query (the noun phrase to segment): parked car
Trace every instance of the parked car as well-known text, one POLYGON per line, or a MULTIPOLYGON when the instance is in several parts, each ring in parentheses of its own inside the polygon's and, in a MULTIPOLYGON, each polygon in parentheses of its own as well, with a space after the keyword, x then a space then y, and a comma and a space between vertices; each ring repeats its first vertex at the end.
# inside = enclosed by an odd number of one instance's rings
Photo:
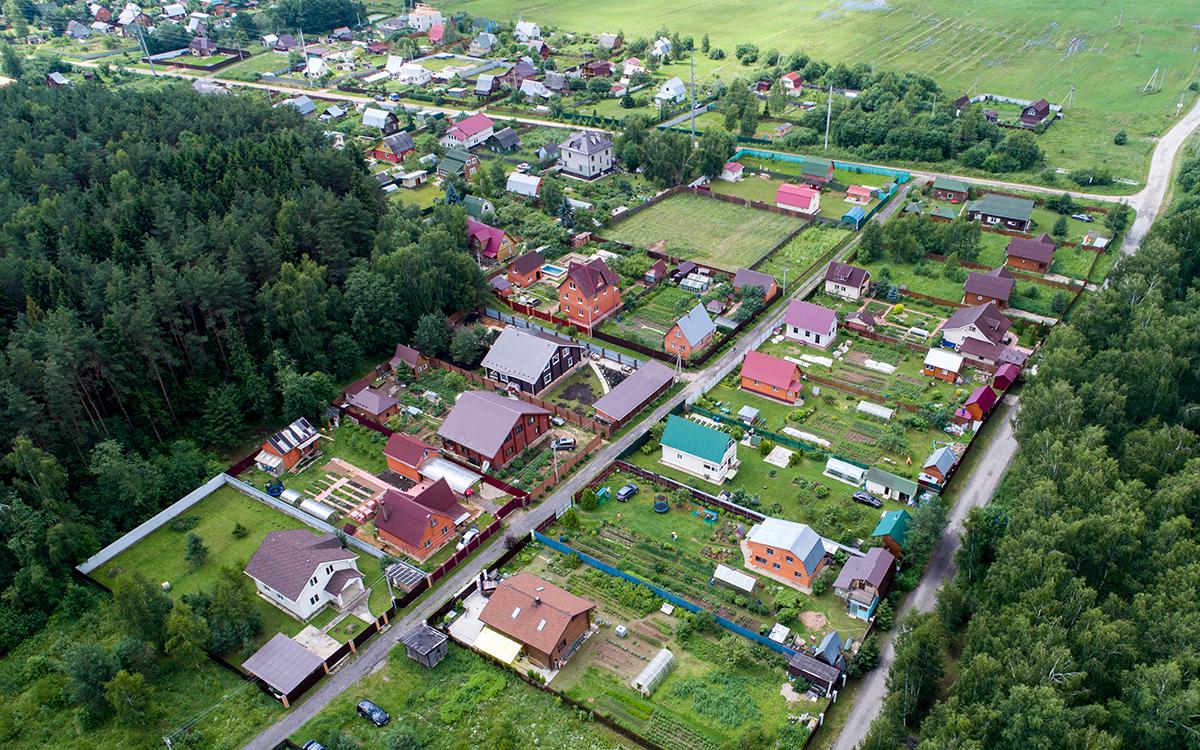
POLYGON ((460 551, 466 547, 469 543, 479 536, 479 529, 472 527, 467 530, 459 541, 456 546, 456 551, 460 551))
POLYGON ((525 162, 517 165, 517 171, 524 172, 528 172, 532 168, 530 163, 525 162))
POLYGON ((372 722, 375 726, 380 727, 384 726, 390 721, 390 717, 386 711, 369 699, 364 699, 359 701, 356 708, 358 714, 372 722))
POLYGON ((554 415, 550 417, 550 422, 556 426, 562 426, 566 423, 565 419, 558 415, 554 415))
POLYGON ((878 508, 882 507, 882 501, 870 493, 865 491, 860 490, 853 493, 852 498, 854 501, 874 508, 878 508))
POLYGON ((573 450, 577 447, 577 442, 575 438, 567 436, 554 439, 552 443, 552 449, 556 451, 573 450))
POLYGON ((395 92, 389 93, 389 99, 392 101, 400 101, 401 98, 399 93, 395 92))
POLYGON ((629 483, 621 487, 617 492, 616 497, 618 501, 623 502, 627 501, 639 492, 639 487, 634 483, 629 483))
POLYGON ((1094 221, 1094 217, 1089 214, 1085 213, 1077 213, 1071 215, 1071 218, 1087 223, 1094 221))

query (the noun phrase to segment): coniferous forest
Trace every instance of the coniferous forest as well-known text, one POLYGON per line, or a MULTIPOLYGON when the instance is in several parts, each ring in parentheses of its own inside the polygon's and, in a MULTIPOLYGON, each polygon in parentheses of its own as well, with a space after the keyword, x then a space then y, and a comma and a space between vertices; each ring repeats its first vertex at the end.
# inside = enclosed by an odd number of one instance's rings
POLYGON ((388 205, 354 149, 336 150, 315 125, 306 124, 289 108, 273 109, 262 99, 240 96, 202 98, 183 85, 133 92, 84 84, 64 90, 16 85, 0 91, 0 425, 0 636, 0 655, 41 626, 70 582, 69 567, 219 470, 265 426, 321 412, 344 381, 411 335, 420 318, 474 307, 482 298, 484 280, 466 252, 461 208, 441 208, 423 225, 415 209, 388 205))

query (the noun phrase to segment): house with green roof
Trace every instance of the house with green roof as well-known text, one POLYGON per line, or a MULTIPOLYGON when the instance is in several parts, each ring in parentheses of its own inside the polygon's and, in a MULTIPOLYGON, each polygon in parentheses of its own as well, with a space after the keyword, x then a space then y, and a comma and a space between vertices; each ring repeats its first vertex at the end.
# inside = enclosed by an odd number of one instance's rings
POLYGON ((911 517, 905 509, 887 511, 882 514, 880 520, 872 533, 872 537, 880 538, 883 546, 899 559, 902 555, 906 545, 907 534, 911 517))
POLYGON ((462 204, 466 212, 469 217, 478 221, 485 221, 485 214, 495 214, 495 208, 491 201, 485 198, 470 194, 463 197, 462 204))
POLYGON ((1034 200, 995 193, 987 193, 979 199, 967 204, 967 215, 970 220, 978 220, 986 227, 1028 232, 1032 222, 1032 212, 1034 208, 1034 200))
POLYGON ((934 197, 939 200, 945 200, 955 204, 967 201, 969 186, 964 182, 956 178, 945 176, 939 176, 934 179, 932 186, 934 197))
POLYGON ((907 479, 881 469, 872 467, 867 473, 865 480, 865 486, 868 492, 894 501, 906 503, 915 497, 918 491, 918 485, 915 481, 907 479))
POLYGON ((929 213, 930 217, 936 220, 953 221, 959 216, 960 208, 949 206, 939 204, 933 206, 929 213))
POLYGON ((444 178, 451 175, 459 176, 468 181, 480 165, 478 157, 466 150, 449 148, 437 165, 437 175, 444 178))
POLYGON ((822 187, 833 179, 834 171, 834 163, 828 159, 809 157, 804 157, 801 166, 801 178, 803 182, 818 188, 822 187))
POLYGON ((660 443, 662 451, 661 463, 715 484, 720 484, 736 475, 739 463, 736 452, 737 444, 729 434, 721 431, 675 415, 669 415, 660 443))

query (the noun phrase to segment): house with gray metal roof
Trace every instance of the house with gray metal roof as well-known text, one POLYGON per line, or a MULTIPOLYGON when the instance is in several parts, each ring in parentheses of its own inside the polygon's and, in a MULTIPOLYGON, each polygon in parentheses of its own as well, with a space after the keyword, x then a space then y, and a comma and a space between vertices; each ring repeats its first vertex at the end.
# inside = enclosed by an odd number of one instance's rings
POLYGON ((752 527, 746 537, 743 551, 747 567, 754 571, 764 573, 777 580, 809 593, 814 580, 827 565, 825 546, 822 537, 805 524, 769 517, 752 527))
POLYGON ((674 371, 655 360, 649 360, 592 404, 598 419, 612 423, 620 422, 639 411, 669 388, 674 381, 674 371))
POLYGON ((613 142, 603 134, 595 131, 576 131, 566 140, 559 144, 559 155, 562 173, 585 179, 592 179, 612 170, 614 161, 613 142))
POLYGON ((547 388, 584 359, 581 346, 565 340, 538 335, 520 328, 510 327, 503 330, 491 347, 482 362, 488 377, 527 393, 535 394, 547 388))
POLYGON ((267 686, 272 694, 276 696, 286 708, 327 671, 323 659, 283 633, 278 633, 242 664, 242 668, 249 674, 267 686))
POLYGON ((670 354, 676 354, 685 359, 709 346, 716 331, 716 327, 703 304, 698 303, 690 311, 676 322, 664 337, 664 351, 670 354))

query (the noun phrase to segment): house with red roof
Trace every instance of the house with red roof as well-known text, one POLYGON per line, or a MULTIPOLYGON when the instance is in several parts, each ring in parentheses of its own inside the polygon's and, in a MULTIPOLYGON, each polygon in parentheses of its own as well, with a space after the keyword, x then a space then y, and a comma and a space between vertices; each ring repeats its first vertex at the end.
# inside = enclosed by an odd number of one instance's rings
POLYGON ((431 44, 435 46, 441 46, 445 40, 445 26, 442 24, 436 24, 431 26, 428 32, 428 37, 431 44))
POLYGON ((439 456, 439 449, 412 436, 404 433, 396 432, 390 436, 384 450, 384 455, 390 470, 416 483, 423 481, 420 469, 428 459, 439 456))
POLYGON ((1055 243, 1049 235, 1044 234, 1037 238, 1012 237, 1006 248, 1006 258, 1005 265, 1011 267, 1036 273, 1044 273, 1048 272, 1053 262, 1055 243))
POLYGON ((1001 392, 1005 392, 1014 385, 1021 373, 1021 368, 1016 364, 1009 362, 1005 362, 998 367, 993 377, 993 387, 1001 392))
POLYGON ((740 375, 740 387, 753 393, 794 404, 800 398, 802 387, 797 367, 794 363, 761 352, 748 351, 744 359, 740 375))
POLYGON ((803 78, 801 74, 793 71, 781 76, 780 81, 784 89, 791 92, 797 92, 802 90, 803 84, 803 78))
POLYGON ((447 130, 440 140, 441 145, 451 148, 469 149, 484 142, 494 134, 494 122, 485 114, 479 113, 453 123, 447 130))
POLYGON ((970 395, 962 408, 963 412, 973 421, 979 422, 983 420, 995 406, 998 400, 996 393, 989 387, 985 385, 975 389, 970 395))
POLYGON ((784 183, 779 186, 776 192, 775 203, 778 208, 798 213, 807 216, 814 216, 820 209, 820 193, 816 189, 806 186, 784 183))
POLYGON ((589 329, 620 308, 619 277, 599 257, 584 264, 572 261, 569 265, 566 276, 559 286, 559 309, 572 323, 589 329))
POLYGON ((870 203, 874 195, 874 191, 871 187, 860 185, 852 185, 847 188, 846 198, 845 201, 851 203, 859 205, 866 205, 870 203))
POLYGON ((516 245, 515 239, 503 230, 483 223, 469 217, 467 219, 468 250, 481 257, 485 257, 498 262, 504 262, 511 256, 516 245))
POLYGON ((1003 265, 985 273, 975 272, 969 272, 964 283, 962 303, 966 305, 976 305, 993 303, 1002 308, 1007 306, 1015 289, 1015 280, 1003 265))
POLYGON ((744 178, 744 166, 736 161, 730 161, 723 165, 722 173, 719 175, 719 179, 729 182, 737 182, 744 178))
POLYGON ((836 336, 837 316, 834 310, 802 300, 792 300, 784 314, 784 337, 822 349, 828 349, 832 344, 836 336))
POLYGON ((421 561, 427 559, 453 538, 459 526, 470 520, 470 511, 461 505, 446 480, 442 478, 411 493, 390 489, 381 496, 374 523, 379 538, 407 555, 421 561))

